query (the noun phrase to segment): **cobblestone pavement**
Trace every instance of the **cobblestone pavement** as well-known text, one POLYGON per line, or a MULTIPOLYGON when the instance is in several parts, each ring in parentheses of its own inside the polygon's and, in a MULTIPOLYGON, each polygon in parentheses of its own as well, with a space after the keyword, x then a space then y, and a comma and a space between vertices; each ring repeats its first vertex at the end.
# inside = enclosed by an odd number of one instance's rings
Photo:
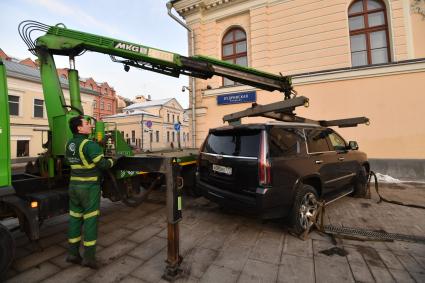
MULTIPOLYGON (((313 232, 307 241, 303 241, 288 234, 283 224, 279 221, 262 222, 254 217, 219 209, 216 205, 202 198, 196 199, 186 197, 184 201, 183 220, 180 224, 181 250, 183 275, 177 282, 404 282, 425 282, 425 244, 401 242, 374 242, 337 239, 335 246, 330 238, 313 232), (333 247, 338 247, 342 252, 327 256, 323 251, 329 251, 333 247)), ((166 282, 161 279, 166 263, 166 219, 163 193, 157 193, 153 199, 137 208, 130 208, 120 203, 102 202, 102 211, 98 242, 99 246, 97 256, 102 266, 99 271, 65 263, 67 216, 56 217, 46 222, 42 229, 40 244, 42 249, 37 251, 22 234, 16 234, 17 248, 16 259, 8 275, 8 282, 166 282)), ((425 210, 384 203, 376 204, 376 194, 372 194, 372 199, 356 199, 347 197, 329 205, 326 215, 326 222, 338 225, 361 227, 390 232, 424 236, 425 232, 425 210)), ((412 184, 386 186, 381 189, 382 194, 391 199, 423 205, 425 201, 425 188, 412 184)))

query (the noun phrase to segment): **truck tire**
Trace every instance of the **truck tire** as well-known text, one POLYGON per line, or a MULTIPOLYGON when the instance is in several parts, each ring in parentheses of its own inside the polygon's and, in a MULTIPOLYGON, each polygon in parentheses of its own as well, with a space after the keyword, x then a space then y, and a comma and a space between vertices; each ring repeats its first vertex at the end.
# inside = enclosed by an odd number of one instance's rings
POLYGON ((305 230, 310 229, 313 224, 313 222, 307 218, 314 214, 318 209, 318 196, 317 192, 314 187, 304 184, 295 192, 294 202, 290 218, 291 222, 291 227, 293 232, 298 235, 302 234, 305 230))
POLYGON ((352 195, 355 197, 360 198, 364 198, 367 196, 368 188, 368 183, 367 185, 368 178, 368 174, 366 169, 363 165, 357 174, 357 175, 354 182, 354 190, 352 195))
POLYGON ((7 228, 1 224, 0 225, 0 282, 5 277, 6 273, 14 258, 15 252, 15 244, 13 236, 11 234, 7 228))

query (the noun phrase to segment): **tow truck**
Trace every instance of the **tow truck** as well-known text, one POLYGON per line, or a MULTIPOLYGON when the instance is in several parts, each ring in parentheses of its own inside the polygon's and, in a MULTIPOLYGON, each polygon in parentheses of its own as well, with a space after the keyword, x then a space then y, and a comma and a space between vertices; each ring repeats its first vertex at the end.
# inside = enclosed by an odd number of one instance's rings
MULTIPOLYGON (((285 99, 289 99, 293 93, 291 78, 287 76, 277 75, 233 64, 206 56, 186 56, 143 45, 69 29, 62 24, 51 26, 34 21, 23 21, 18 28, 20 36, 27 45, 30 52, 38 58, 49 128, 47 142, 42 146, 46 149, 35 162, 26 167, 25 173, 12 174, 10 164, 10 127, 8 107, 8 94, 5 65, 0 60, 0 149, 0 220, 16 218, 18 222, 16 229, 23 230, 31 241, 38 241, 41 223, 48 218, 68 212, 68 197, 67 188, 70 170, 64 161, 65 145, 72 135, 67 124, 72 117, 83 115, 94 124, 94 130, 90 138, 99 143, 104 150, 105 156, 125 155, 106 175, 102 187, 102 196, 113 201, 121 201, 130 206, 139 206, 150 192, 165 183, 167 191, 168 250, 166 275, 172 276, 176 274, 181 261, 178 245, 178 223, 181 219, 181 184, 193 184, 196 155, 184 156, 173 155, 165 157, 157 156, 135 156, 114 124, 97 120, 84 114, 81 99, 78 72, 75 68, 75 58, 88 51, 106 54, 115 62, 123 64, 126 71, 133 67, 175 77, 183 75, 204 79, 209 79, 216 75, 225 77, 239 83, 270 91, 281 91, 284 95, 285 99), (68 73, 70 104, 67 104, 60 83, 54 60, 54 55, 69 57, 70 67, 68 73), (40 31, 42 35, 34 40, 31 36, 40 31)), ((8 228, 0 223, 0 275, 4 273, 12 262, 15 248, 13 238, 8 228)))

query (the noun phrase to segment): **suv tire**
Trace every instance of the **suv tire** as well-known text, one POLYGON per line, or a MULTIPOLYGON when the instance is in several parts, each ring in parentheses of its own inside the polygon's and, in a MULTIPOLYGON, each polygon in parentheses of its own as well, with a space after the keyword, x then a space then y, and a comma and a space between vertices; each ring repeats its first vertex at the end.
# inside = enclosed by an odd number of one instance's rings
POLYGON ((8 269, 10 265, 13 260, 15 251, 15 243, 13 237, 7 228, 1 224, 0 225, 0 281, 2 281, 3 277, 4 276, 5 276, 8 269))
POLYGON ((291 219, 291 225, 294 233, 299 235, 305 231, 305 230, 310 229, 313 224, 307 217, 312 215, 319 209, 318 202, 318 196, 317 192, 315 188, 309 185, 303 184, 302 187, 297 190, 295 195, 293 209, 290 217, 291 219))
POLYGON ((368 176, 366 168, 363 165, 357 174, 357 175, 354 182, 354 189, 353 196, 359 198, 364 198, 367 196, 368 188, 367 181, 368 183, 368 176))

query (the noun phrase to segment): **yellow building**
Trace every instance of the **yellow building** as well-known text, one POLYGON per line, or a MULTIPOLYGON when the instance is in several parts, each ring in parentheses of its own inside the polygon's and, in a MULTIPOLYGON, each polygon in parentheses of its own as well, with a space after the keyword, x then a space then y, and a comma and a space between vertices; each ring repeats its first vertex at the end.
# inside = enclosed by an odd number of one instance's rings
MULTIPOLYGON (((45 107, 39 69, 25 65, 9 60, 4 60, 7 70, 7 77, 9 101, 10 120, 11 130, 11 158, 16 162, 24 161, 26 157, 37 157, 39 153, 43 152, 42 144, 47 141, 48 122, 45 107)), ((92 108, 94 97, 98 94, 88 89, 81 89, 81 98, 84 111, 87 115, 92 115, 92 108)), ((69 93, 67 81, 61 79, 61 83, 67 103, 69 105, 69 93)))
POLYGON ((181 148, 185 148, 190 147, 190 139, 188 123, 188 118, 183 109, 176 99, 170 98, 155 100, 151 100, 141 96, 137 96, 134 104, 128 106, 123 108, 123 113, 104 117, 103 121, 111 123, 110 127, 116 126, 119 131, 121 131, 128 144, 129 144, 137 150, 144 151, 156 151, 170 149, 179 147, 179 139, 181 148), (174 127, 180 127, 179 131, 174 127))
MULTIPOLYGON (((334 119, 365 115, 371 119, 371 125, 338 130, 346 139, 359 141, 360 149, 368 153, 375 166, 395 176, 410 178, 425 177, 425 132, 423 108, 425 101, 423 86, 425 79, 425 2, 410 0, 263 0, 176 0, 171 2, 175 10, 182 16, 193 33, 189 34, 190 50, 200 54, 278 74, 293 75, 293 84, 298 94, 310 98, 310 108, 297 110, 298 115, 314 119, 334 119)), ((248 108, 252 102, 221 105, 217 97, 237 95, 245 92, 255 93, 255 103, 264 104, 282 100, 283 94, 276 92, 268 92, 235 83, 217 76, 207 81, 195 79, 195 105, 190 101, 196 110, 195 125, 196 146, 200 146, 209 128, 221 126, 223 115, 248 108)), ((259 120, 254 118, 246 118, 243 123, 259 120)))

